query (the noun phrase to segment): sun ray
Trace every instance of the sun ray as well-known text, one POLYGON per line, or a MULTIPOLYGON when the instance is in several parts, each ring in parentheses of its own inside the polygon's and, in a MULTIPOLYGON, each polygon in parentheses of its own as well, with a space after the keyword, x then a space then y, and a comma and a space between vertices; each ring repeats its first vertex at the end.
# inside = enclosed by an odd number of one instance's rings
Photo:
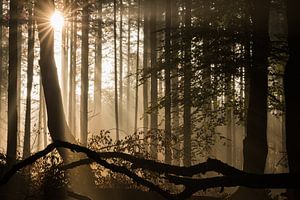
POLYGON ((62 13, 58 11, 55 11, 51 17, 50 22, 52 27, 56 30, 61 30, 63 28, 64 24, 64 17, 62 13))

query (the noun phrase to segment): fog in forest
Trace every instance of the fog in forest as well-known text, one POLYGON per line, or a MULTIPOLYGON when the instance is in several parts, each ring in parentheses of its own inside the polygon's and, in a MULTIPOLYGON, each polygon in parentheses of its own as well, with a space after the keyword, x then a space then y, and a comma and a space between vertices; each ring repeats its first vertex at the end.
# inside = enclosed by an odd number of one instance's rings
POLYGON ((297 27, 300 22, 299 3, 292 0, 59 0, 0 0, 0 176, 0 199, 186 199, 277 200, 282 199, 295 200, 300 199, 300 147, 297 143, 299 136, 299 94, 298 90, 300 33, 297 27))

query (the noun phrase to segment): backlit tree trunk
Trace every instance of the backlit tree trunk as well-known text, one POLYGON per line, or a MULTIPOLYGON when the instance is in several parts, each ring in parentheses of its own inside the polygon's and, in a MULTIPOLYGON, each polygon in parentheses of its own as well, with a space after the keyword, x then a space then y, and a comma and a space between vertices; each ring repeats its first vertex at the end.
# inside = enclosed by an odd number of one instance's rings
POLYGON ((138 81, 139 77, 139 71, 140 55, 140 0, 138 0, 138 8, 137 31, 137 47, 136 64, 136 76, 135 84, 136 82, 135 93, 135 108, 134 127, 134 131, 137 132, 138 116, 138 107, 139 97, 138 93, 139 85, 138 81))
POLYGON ((116 23, 117 17, 117 4, 116 0, 114 0, 114 74, 115 78, 114 82, 115 86, 114 90, 115 94, 115 115, 116 133, 116 141, 120 140, 119 139, 119 113, 118 108, 119 110, 118 101, 119 103, 118 92, 118 74, 117 65, 118 67, 117 60, 117 21, 116 23))
MULTIPOLYGON (((53 29, 50 25, 49 18, 52 14, 54 10, 54 5, 52 0, 39 0, 36 4, 35 15, 38 27, 38 34, 40 42, 40 59, 39 63, 41 71, 41 75, 47 110, 48 120, 48 127, 52 140, 58 140, 67 141, 71 143, 77 143, 67 124, 63 108, 61 93, 59 85, 56 65, 54 57, 54 34, 53 29)), ((84 166, 74 170, 74 176, 71 176, 71 186, 77 191, 92 195, 91 191, 93 184, 92 177, 93 177, 90 167, 84 166)), ((71 162, 85 157, 81 155, 75 154, 67 150, 58 149, 59 153, 65 162, 71 162)))
POLYGON ((77 48, 77 21, 76 23, 77 15, 76 8, 77 8, 75 0, 73 0, 72 4, 73 12, 71 16, 72 17, 71 30, 71 42, 70 46, 71 58, 70 65, 69 86, 69 126, 71 131, 74 136, 76 136, 76 97, 75 93, 76 87, 76 74, 77 64, 76 66, 77 58, 77 54, 76 56, 77 48))
MULTIPOLYGON (((29 9, 28 7, 29 13, 28 34, 28 45, 27 66, 27 92, 25 122, 24 144, 23 149, 23 159, 28 157, 29 155, 30 157, 30 148, 31 140, 30 142, 31 134, 31 95, 32 91, 33 75, 34 55, 34 43, 35 35, 33 19, 33 7, 32 2, 29 2, 29 9)), ((39 135, 41 134, 40 132, 39 135)))
MULTIPOLYGON (((149 68, 149 50, 150 45, 149 38, 150 40, 149 23, 149 12, 148 7, 149 9, 148 1, 144 1, 144 43, 143 62, 143 71, 144 77, 146 77, 148 66, 149 68)), ((148 92, 149 92, 148 88, 149 82, 148 78, 145 78, 143 84, 143 115, 144 113, 143 122, 143 126, 144 134, 146 134, 149 128, 149 115, 147 110, 148 110, 149 103, 148 102, 148 92)))
MULTIPOLYGON (((94 92, 95 110, 97 115, 101 115, 102 105, 101 106, 102 102, 102 25, 103 21, 102 20, 102 1, 98 1, 97 4, 97 27, 98 25, 97 33, 96 44, 95 63, 95 68, 94 87, 94 92)), ((99 119, 99 117, 96 118, 99 119)))
POLYGON ((10 0, 10 9, 9 32, 9 64, 8 87, 8 119, 7 152, 7 162, 8 166, 13 165, 16 161, 17 146, 18 126, 17 98, 17 88, 18 80, 17 82, 18 74, 17 76, 18 70, 18 57, 20 49, 18 47, 18 0, 10 0))
POLYGON ((88 135, 88 88, 89 83, 88 72, 89 64, 88 60, 89 50, 89 40, 88 36, 89 32, 89 13, 88 8, 89 10, 88 4, 84 4, 83 10, 82 13, 82 36, 81 57, 81 87, 80 118, 80 131, 81 131, 80 135, 81 137, 80 142, 85 146, 87 145, 88 135))

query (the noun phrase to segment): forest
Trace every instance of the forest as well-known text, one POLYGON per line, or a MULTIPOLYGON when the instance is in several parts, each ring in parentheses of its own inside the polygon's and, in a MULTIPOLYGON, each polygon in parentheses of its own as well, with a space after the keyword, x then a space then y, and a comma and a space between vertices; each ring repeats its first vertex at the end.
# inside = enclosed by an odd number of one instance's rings
POLYGON ((296 0, 0 0, 0 200, 30 200, 37 199, 54 200, 145 199, 258 200, 300 200, 300 93, 299 89, 300 71, 300 3, 296 0))

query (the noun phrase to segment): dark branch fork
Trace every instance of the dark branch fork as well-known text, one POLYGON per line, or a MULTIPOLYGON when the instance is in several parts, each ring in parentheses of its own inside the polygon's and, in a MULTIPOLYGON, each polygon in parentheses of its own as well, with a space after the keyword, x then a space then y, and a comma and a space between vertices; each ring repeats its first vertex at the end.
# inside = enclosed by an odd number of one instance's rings
POLYGON ((202 163, 189 167, 174 166, 146 159, 136 157, 125 153, 115 152, 97 152, 81 146, 67 142, 59 141, 54 141, 54 142, 41 151, 16 164, 3 175, 0 180, 0 186, 6 184, 15 173, 51 152, 57 148, 65 148, 78 153, 83 153, 89 158, 81 160, 62 166, 61 169, 65 170, 73 168, 78 166, 95 162, 114 172, 121 173, 127 176, 137 183, 157 192, 168 199, 185 199, 189 197, 197 191, 209 189, 209 188, 243 186, 253 188, 300 188, 300 174, 294 174, 285 173, 277 174, 253 174, 244 172, 215 159, 208 159, 207 162, 202 163), (168 191, 163 189, 157 185, 139 176, 125 166, 120 166, 110 163, 103 159, 110 159, 113 158, 118 158, 132 163, 131 168, 134 169, 140 168, 161 174, 166 179, 172 183, 185 186, 185 189, 181 192, 177 194, 173 194, 168 191), (216 172, 223 175, 210 178, 201 178, 203 179, 190 178, 194 175, 199 174, 203 174, 210 171, 216 172))

